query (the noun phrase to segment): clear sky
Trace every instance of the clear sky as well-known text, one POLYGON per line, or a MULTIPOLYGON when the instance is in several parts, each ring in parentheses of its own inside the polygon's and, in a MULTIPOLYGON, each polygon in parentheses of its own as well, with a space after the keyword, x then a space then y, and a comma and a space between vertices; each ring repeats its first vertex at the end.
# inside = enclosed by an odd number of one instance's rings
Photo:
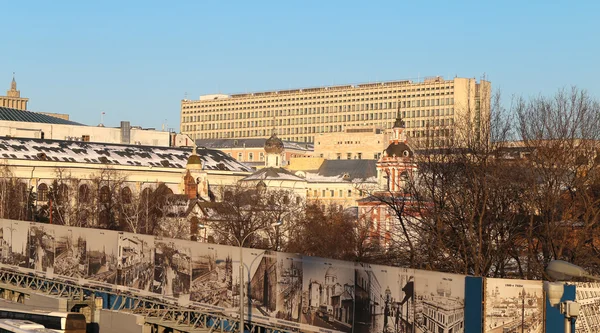
POLYGON ((71 114, 72 120, 94 125, 100 123, 100 113, 104 110, 106 126, 117 126, 120 120, 129 120, 133 125, 160 128, 166 119, 168 127, 179 129, 180 100, 186 95, 195 100, 202 94, 243 92, 414 78, 439 75, 449 78, 456 76, 481 78, 484 74, 505 96, 551 94, 560 88, 576 85, 599 97, 600 86, 600 38, 599 1, 362 1, 199 1, 3 1, 0 7, 0 95, 9 88, 12 72, 16 72, 17 82, 23 96, 30 98, 29 110, 71 114))

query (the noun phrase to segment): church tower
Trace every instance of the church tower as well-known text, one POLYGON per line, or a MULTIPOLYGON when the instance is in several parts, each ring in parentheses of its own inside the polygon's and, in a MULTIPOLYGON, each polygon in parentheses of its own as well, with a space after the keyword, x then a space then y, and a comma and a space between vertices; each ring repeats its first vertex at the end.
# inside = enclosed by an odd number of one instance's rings
POLYGON ((186 171, 183 179, 184 191, 189 199, 202 198, 209 200, 209 187, 207 173, 203 168, 202 159, 197 154, 197 148, 194 147, 191 154, 188 159, 186 166, 186 171))
POLYGON ((400 109, 398 112, 397 117, 394 124, 392 136, 388 146, 384 151, 382 156, 377 163, 378 182, 381 188, 393 192, 402 191, 408 178, 416 168, 414 161, 414 153, 408 142, 405 131, 405 124, 401 117, 400 109))
POLYGON ((265 163, 265 167, 269 167, 280 168, 282 164, 282 154, 284 150, 284 145, 281 139, 277 137, 275 130, 273 130, 273 134, 265 142, 264 149, 266 154, 265 163))
POLYGON ((0 107, 5 107, 14 109, 25 110, 27 109, 27 105, 28 99, 20 97, 20 92, 17 88, 17 83, 15 79, 14 72, 13 77, 11 83, 10 88, 7 92, 6 96, 0 96, 0 107))

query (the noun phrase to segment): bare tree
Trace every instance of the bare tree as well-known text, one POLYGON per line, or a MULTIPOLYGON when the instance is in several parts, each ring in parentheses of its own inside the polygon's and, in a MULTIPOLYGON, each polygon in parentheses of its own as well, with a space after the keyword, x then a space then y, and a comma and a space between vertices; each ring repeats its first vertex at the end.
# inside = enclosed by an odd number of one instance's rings
POLYGON ((268 189, 260 186, 238 184, 231 186, 224 186, 217 189, 216 197, 223 199, 213 205, 214 216, 209 216, 203 221, 211 231, 216 242, 221 244, 236 245, 248 235, 244 246, 277 249, 283 248, 294 227, 298 215, 303 211, 304 203, 292 191, 268 189), (271 224, 278 221, 284 221, 280 228, 269 228, 271 224))
POLYGON ((524 145, 532 152, 528 160, 528 167, 534 175, 530 178, 528 209, 529 220, 528 233, 528 258, 527 266, 528 276, 541 276, 545 265, 552 259, 566 259, 585 266, 598 268, 600 264, 597 257, 588 252, 598 228, 598 206, 597 197, 593 189, 598 177, 598 159, 600 132, 600 104, 584 91, 574 87, 569 90, 563 89, 551 97, 537 97, 529 100, 519 99, 516 108, 520 135, 524 145))
POLYGON ((91 189, 90 194, 92 194, 91 199, 92 204, 90 208, 91 213, 88 226, 115 230, 119 230, 119 221, 118 219, 121 190, 126 181, 126 177, 109 166, 104 167, 95 174, 91 175, 91 189))
POLYGON ((347 211, 341 209, 339 205, 332 204, 327 206, 318 201, 313 201, 306 206, 305 213, 295 226, 294 235, 290 240, 285 250, 289 252, 302 253, 307 255, 347 260, 352 260, 356 259, 356 218, 347 211))

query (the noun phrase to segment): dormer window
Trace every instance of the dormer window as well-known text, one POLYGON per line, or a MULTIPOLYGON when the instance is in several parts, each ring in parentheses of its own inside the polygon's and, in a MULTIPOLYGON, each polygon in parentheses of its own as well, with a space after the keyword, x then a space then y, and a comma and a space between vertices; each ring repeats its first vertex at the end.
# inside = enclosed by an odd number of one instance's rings
POLYGON ((409 151, 408 150, 404 150, 403 153, 404 157, 408 157, 409 155, 409 151))

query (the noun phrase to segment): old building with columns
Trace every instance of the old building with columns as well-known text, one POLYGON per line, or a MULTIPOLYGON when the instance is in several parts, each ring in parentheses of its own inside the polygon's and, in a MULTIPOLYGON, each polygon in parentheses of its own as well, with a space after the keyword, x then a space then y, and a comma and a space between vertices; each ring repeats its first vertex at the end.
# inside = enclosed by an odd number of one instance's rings
POLYGON ((162 183, 174 194, 185 194, 196 198, 195 192, 201 198, 208 200, 209 180, 213 189, 234 184, 251 173, 251 169, 220 151, 205 149, 192 150, 188 148, 159 147, 35 139, 2 137, 0 141, 0 165, 6 167, 11 177, 25 184, 37 194, 37 204, 45 204, 48 200, 48 193, 54 180, 62 177, 74 193, 87 192, 81 188, 90 187, 95 180, 108 172, 112 174, 113 179, 118 177, 121 186, 132 193, 139 193, 147 189, 153 189, 162 183), (78 192, 75 187, 82 190, 78 192))

